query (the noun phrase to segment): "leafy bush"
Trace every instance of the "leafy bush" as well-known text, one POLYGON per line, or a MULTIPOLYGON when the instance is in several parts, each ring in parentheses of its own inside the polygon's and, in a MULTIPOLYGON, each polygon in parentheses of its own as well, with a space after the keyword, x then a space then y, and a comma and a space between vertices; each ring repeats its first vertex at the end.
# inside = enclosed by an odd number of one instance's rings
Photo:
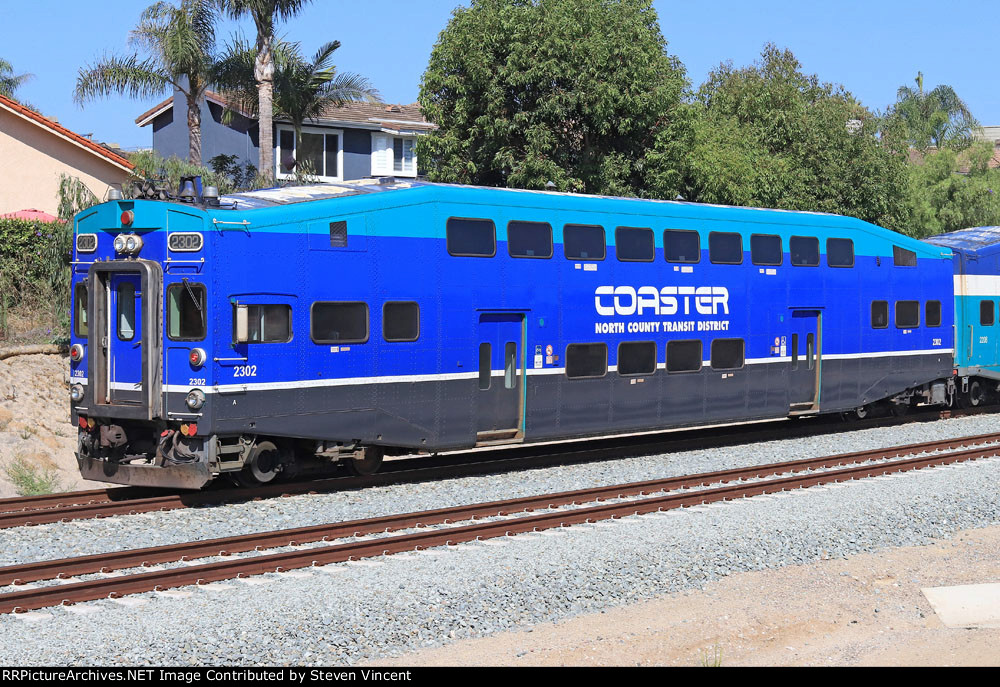
POLYGON ((62 340, 68 333, 68 322, 70 279, 69 265, 72 253, 72 223, 55 222, 51 223, 0 217, 0 339, 9 338, 16 334, 26 334, 30 339, 62 340))

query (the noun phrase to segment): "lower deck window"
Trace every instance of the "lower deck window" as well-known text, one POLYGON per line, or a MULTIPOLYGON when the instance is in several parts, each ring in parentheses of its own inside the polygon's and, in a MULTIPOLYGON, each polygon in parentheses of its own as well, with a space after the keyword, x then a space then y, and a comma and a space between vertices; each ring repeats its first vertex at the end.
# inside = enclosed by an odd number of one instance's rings
POLYGON ((982 300, 980 303, 980 322, 981 326, 992 326, 995 321, 995 310, 993 301, 989 300, 982 300))
POLYGON ((607 345, 603 343, 592 343, 590 344, 571 344, 567 346, 566 355, 566 374, 568 378, 590 378, 603 377, 607 371, 607 345))
POLYGON ((617 370, 621 376, 642 375, 649 375, 654 373, 656 368, 656 342, 625 342, 618 345, 617 370))
POLYGON ((669 373, 696 372, 702 368, 702 340, 676 340, 668 342, 666 356, 666 368, 669 373))
POLYGON ((248 343, 281 343, 290 341, 292 337, 291 314, 291 307, 283 304, 270 304, 266 305, 248 305, 248 343))
POLYGON ((738 369, 744 367, 744 343, 743 339, 717 339, 712 342, 711 349, 711 367, 715 370, 725 370, 738 369))
POLYGON ((167 333, 170 340, 185 341, 193 341, 205 339, 206 333, 206 287, 202 284, 185 282, 170 285, 167 292, 167 333))
POLYGON ((314 342, 323 344, 362 343, 368 341, 368 327, 369 321, 367 304, 363 302, 317 302, 312 305, 311 318, 311 337, 314 342))

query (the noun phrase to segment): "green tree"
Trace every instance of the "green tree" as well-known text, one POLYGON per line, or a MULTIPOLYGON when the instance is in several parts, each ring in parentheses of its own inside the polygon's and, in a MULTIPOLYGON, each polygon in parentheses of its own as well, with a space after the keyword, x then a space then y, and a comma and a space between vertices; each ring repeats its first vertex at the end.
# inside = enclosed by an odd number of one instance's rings
POLYGON ((949 85, 940 85, 928 92, 923 91, 923 73, 918 72, 916 79, 917 90, 902 85, 897 92, 897 101, 892 109, 894 114, 902 120, 906 128, 907 138, 912 146, 923 152, 932 146, 939 148, 950 147, 959 150, 966 148, 971 144, 974 134, 980 127, 966 105, 949 85))
POLYGON ((993 154, 993 146, 988 143, 980 143, 961 153, 945 148, 925 156, 920 164, 910 165, 906 233, 919 238, 939 233, 977 226, 1000 225, 1000 170, 989 168, 988 163, 993 154), (967 173, 958 173, 964 166, 968 167, 967 173))
POLYGON ((259 170, 265 179, 273 179, 275 170, 274 157, 273 124, 273 96, 275 67, 273 51, 275 43, 275 28, 276 20, 286 20, 296 15, 310 0, 217 0, 218 4, 235 20, 248 15, 253 19, 257 31, 254 67, 254 75, 258 92, 259 144, 260 157, 259 170))
MULTIPOLYGON (((302 56, 300 44, 278 41, 273 45, 274 72, 273 114, 291 121, 295 130, 296 144, 296 170, 301 170, 303 161, 302 128, 307 120, 318 120, 324 108, 357 101, 378 102, 378 93, 366 78, 350 72, 338 73, 332 62, 334 52, 341 46, 339 41, 328 42, 318 49, 311 61, 302 56)), ((242 39, 237 39, 230 45, 218 71, 217 82, 223 90, 245 112, 256 115, 258 104, 254 62, 256 57, 256 50, 242 39)))
POLYGON ((680 135, 665 133, 684 120, 678 115, 681 95, 686 83, 683 65, 669 54, 650 0, 472 0, 471 6, 457 8, 434 46, 418 97, 426 117, 440 127, 418 141, 418 153, 432 180, 524 188, 543 188, 551 180, 560 190, 644 196, 649 176, 656 177, 661 191, 678 182, 676 141, 680 135), (646 159, 658 137, 664 140, 652 158, 646 159))
POLYGON ((189 161, 194 165, 201 165, 201 106, 205 91, 214 78, 215 60, 215 24, 218 16, 211 0, 180 0, 179 5, 159 1, 145 9, 130 36, 130 44, 147 55, 142 58, 138 52, 124 56, 107 56, 79 71, 74 97, 79 104, 114 93, 125 94, 133 98, 147 98, 179 90, 185 95, 188 107, 187 120, 189 135, 189 161))
POLYGON ((14 73, 13 65, 6 60, 0 57, 0 95, 13 99, 15 99, 15 93, 25 82, 33 78, 33 75, 27 73, 18 75, 14 73))
POLYGON ((690 200, 727 204, 829 212, 853 216, 894 229, 904 226, 907 152, 899 126, 868 111, 840 86, 820 82, 816 75, 805 75, 792 52, 767 44, 758 63, 739 70, 725 63, 711 73, 692 102, 690 151, 685 164, 684 196, 690 200))

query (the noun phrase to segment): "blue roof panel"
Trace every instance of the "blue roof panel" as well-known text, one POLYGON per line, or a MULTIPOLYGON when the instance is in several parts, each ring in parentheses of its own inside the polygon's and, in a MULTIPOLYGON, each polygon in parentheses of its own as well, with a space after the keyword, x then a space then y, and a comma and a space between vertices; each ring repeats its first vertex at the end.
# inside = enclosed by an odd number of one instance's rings
POLYGON ((1000 226, 983 226, 964 229, 929 237, 923 240, 934 245, 966 250, 964 251, 974 252, 978 249, 994 245, 1000 244, 1000 226))

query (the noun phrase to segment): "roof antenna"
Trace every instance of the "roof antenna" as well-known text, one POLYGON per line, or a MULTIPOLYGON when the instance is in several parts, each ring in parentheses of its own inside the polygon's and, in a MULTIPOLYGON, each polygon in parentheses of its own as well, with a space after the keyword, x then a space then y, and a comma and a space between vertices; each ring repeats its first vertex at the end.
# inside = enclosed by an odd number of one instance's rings
POLYGON ((686 201, 685 200, 685 199, 681 194, 677 194, 677 195, 674 200, 680 202, 686 201))
POLYGON ((548 191, 553 191, 557 189, 556 185, 553 181, 549 180, 545 185, 545 189, 548 191))

